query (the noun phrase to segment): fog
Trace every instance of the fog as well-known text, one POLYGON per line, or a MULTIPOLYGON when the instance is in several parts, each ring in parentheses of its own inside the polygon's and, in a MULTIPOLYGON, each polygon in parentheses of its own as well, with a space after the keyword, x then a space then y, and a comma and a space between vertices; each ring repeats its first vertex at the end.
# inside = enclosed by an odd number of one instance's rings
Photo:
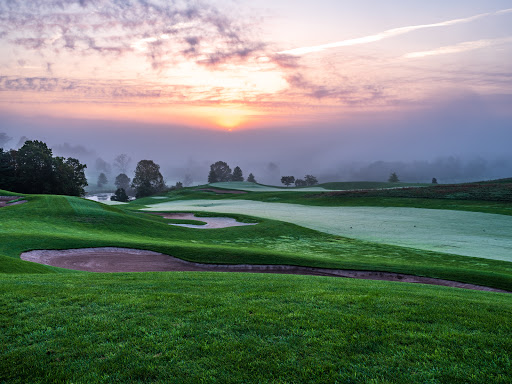
POLYGON ((391 172, 396 172, 401 181, 430 182, 434 176, 442 183, 472 181, 508 177, 512 177, 512 155, 510 149, 512 138, 512 120, 509 115, 497 113, 477 98, 467 97, 449 104, 443 103, 409 114, 376 113, 357 119, 346 119, 326 124, 268 128, 226 132, 171 125, 155 125, 133 122, 61 119, 42 116, 35 118, 1 114, 0 131, 13 138, 3 146, 9 148, 20 146, 25 138, 44 141, 53 149, 54 155, 77 158, 88 165, 87 174, 90 185, 94 184, 100 171, 96 165, 99 157, 110 165, 110 181, 120 172, 113 166, 114 158, 123 152, 131 157, 129 177, 133 177, 133 171, 139 160, 150 159, 159 164, 168 186, 190 175, 194 184, 206 183, 210 163, 220 160, 225 161, 233 168, 238 165, 242 168, 245 178, 251 171, 260 183, 279 184, 281 175, 302 176, 313 173, 321 182, 366 180, 385 181, 391 172))

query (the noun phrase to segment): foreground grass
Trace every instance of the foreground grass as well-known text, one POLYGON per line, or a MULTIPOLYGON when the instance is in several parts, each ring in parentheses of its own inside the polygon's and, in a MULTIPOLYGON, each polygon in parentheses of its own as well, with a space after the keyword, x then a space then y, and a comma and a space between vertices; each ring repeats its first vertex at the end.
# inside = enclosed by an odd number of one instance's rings
MULTIPOLYGON (((512 291, 512 263, 508 262, 439 253, 345 238, 326 234, 288 223, 271 220, 257 219, 259 224, 255 226, 218 229, 205 231, 171 226, 161 217, 130 211, 77 198, 57 196, 27 196, 29 203, 0 209, 0 255, 16 258, 15 262, 3 264, 2 272, 14 271, 19 272, 30 265, 18 259, 21 252, 36 249, 61 249, 110 246, 152 250, 195 262, 229 264, 281 264, 329 268, 373 270, 414 274, 488 286, 512 291)), ((40 266, 50 272, 63 272, 58 269, 40 266)), ((240 215, 226 215, 247 221, 252 221, 240 215)))
POLYGON ((508 383, 512 374, 510 355, 512 348, 512 302, 509 295, 428 286, 322 277, 247 274, 189 273, 90 274, 79 273, 61 275, 1 276, 0 284, 0 382, 19 383, 72 382, 78 383, 147 382, 196 383, 200 382, 245 383, 339 382, 348 383, 508 383))

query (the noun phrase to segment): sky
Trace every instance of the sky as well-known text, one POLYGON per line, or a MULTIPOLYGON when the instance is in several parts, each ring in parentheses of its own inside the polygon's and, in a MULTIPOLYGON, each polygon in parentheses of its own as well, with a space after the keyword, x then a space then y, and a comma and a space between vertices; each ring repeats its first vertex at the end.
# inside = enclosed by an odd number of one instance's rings
POLYGON ((129 153, 134 161, 151 156, 167 170, 169 180, 179 178, 187 171, 202 177, 200 169, 220 159, 260 173, 262 180, 268 176, 269 162, 278 165, 280 173, 316 173, 325 181, 329 178, 382 178, 395 168, 410 179, 425 179, 447 171, 446 161, 458 165, 457 171, 442 177, 448 180, 512 176, 512 161, 508 143, 512 140, 512 2, 463 0, 416 2, 401 0, 377 1, 207 0, 10 0, 0 2, 0 131, 13 138, 8 145, 15 146, 20 137, 45 140, 65 155, 83 156, 92 162, 96 156, 111 161, 118 153, 129 153))

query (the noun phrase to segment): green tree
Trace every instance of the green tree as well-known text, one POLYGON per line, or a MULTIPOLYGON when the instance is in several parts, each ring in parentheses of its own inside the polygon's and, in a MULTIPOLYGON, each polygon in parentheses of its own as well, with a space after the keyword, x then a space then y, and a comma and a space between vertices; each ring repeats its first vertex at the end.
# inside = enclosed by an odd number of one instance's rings
POLYGON ((392 173, 391 173, 388 179, 388 182, 393 183, 398 183, 400 181, 396 173, 394 172, 392 173))
POLYGON ((302 187, 307 185, 306 181, 302 179, 296 179, 294 184, 295 184, 296 187, 302 187))
POLYGON ((281 179, 281 183, 282 183, 287 187, 295 182, 295 177, 293 176, 283 176, 281 179))
POLYGON ((230 168, 227 163, 222 161, 218 161, 210 166, 210 172, 208 178, 208 183, 219 182, 227 182, 231 181, 232 177, 232 173, 230 168), (213 179, 215 181, 209 181, 213 179))
POLYGON ((128 202, 129 200, 129 198, 124 188, 117 188, 113 196, 111 196, 111 201, 128 202))
POLYGON ((156 194, 164 190, 166 186, 165 185, 162 174, 160 172, 160 166, 156 164, 151 160, 142 160, 138 162, 135 172, 135 176, 132 183, 132 186, 135 190, 136 197, 139 198, 156 194))
POLYGON ((52 193, 57 194, 76 196, 85 196, 85 191, 84 187, 88 185, 84 170, 87 166, 80 163, 78 159, 72 158, 65 159, 62 157, 57 157, 53 159, 54 174, 53 175, 53 189, 52 193))
POLYGON ((256 181, 255 176, 251 173, 250 173, 247 179, 248 182, 256 183, 256 181))
POLYGON ((236 166, 233 171, 232 178, 231 176, 231 181, 236 181, 243 182, 244 180, 243 174, 241 168, 238 166, 236 166))
POLYGON ((108 182, 108 180, 105 174, 105 173, 102 172, 98 177, 97 184, 98 187, 100 188, 107 184, 108 182))

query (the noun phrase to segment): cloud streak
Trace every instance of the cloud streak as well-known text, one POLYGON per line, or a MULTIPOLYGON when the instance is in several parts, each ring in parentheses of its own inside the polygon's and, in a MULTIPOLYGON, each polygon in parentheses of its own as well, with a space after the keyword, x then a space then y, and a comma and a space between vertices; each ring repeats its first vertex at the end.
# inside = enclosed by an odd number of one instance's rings
POLYGON ((468 23, 487 17, 505 14, 512 12, 512 8, 490 13, 484 13, 465 18, 455 19, 437 23, 419 25, 402 27, 390 29, 376 34, 353 39, 349 39, 321 45, 297 48, 279 52, 277 53, 281 54, 300 56, 306 54, 323 51, 328 49, 351 46, 371 43, 409 33, 423 29, 445 27, 459 24, 468 23))
POLYGON ((421 58, 431 56, 459 53, 480 49, 506 43, 512 42, 512 37, 506 37, 508 38, 492 39, 485 39, 474 41, 465 42, 454 45, 442 47, 433 50, 416 52, 408 53, 402 57, 406 59, 410 59, 421 58))

